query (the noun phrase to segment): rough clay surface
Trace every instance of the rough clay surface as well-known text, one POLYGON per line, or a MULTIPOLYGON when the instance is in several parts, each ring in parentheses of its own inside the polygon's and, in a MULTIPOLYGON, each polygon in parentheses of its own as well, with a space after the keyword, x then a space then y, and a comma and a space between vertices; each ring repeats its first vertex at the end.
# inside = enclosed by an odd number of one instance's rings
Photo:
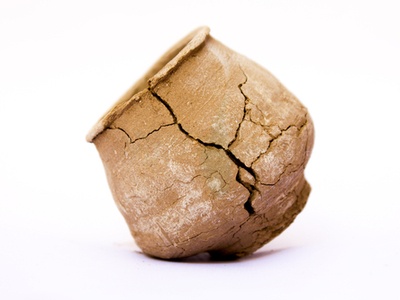
POLYGON ((175 60, 157 74, 150 74, 147 87, 142 85, 132 89, 132 94, 119 103, 122 107, 102 119, 96 133, 89 136, 89 140, 94 142, 103 161, 112 193, 139 247, 147 254, 168 259, 188 256, 207 251, 216 256, 242 256, 252 253, 283 231, 303 208, 310 192, 310 188, 304 177, 304 169, 311 152, 313 141, 313 126, 305 107, 267 71, 253 62, 225 47, 202 30, 190 37, 191 41, 177 50, 172 50, 169 59, 175 60))

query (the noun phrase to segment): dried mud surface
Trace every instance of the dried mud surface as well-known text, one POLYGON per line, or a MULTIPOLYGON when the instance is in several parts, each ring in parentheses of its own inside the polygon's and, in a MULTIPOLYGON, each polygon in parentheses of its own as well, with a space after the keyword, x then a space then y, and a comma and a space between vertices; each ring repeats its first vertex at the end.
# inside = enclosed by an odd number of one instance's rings
POLYGON ((168 259, 189 256, 203 252, 209 252, 215 256, 242 256, 252 253, 283 231, 303 208, 310 192, 310 187, 304 178, 304 169, 311 152, 313 140, 313 125, 305 107, 267 71, 248 59, 231 51, 208 35, 205 42, 190 52, 168 76, 155 80, 150 79, 146 88, 132 96, 118 116, 113 118, 93 140, 103 161, 114 198, 137 243, 146 254, 168 259))

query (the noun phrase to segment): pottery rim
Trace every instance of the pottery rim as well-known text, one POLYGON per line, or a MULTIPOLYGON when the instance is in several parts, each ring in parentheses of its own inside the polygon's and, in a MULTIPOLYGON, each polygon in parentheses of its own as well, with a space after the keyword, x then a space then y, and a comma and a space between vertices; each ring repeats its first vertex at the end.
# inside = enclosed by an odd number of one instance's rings
POLYGON ((204 43, 209 35, 210 29, 205 26, 197 28, 173 46, 160 58, 156 62, 125 94, 121 96, 119 100, 107 111, 93 127, 87 135, 86 140, 91 143, 97 136, 109 126, 129 107, 131 103, 139 99, 143 93, 147 91, 149 87, 153 87, 158 83, 163 80, 181 64, 187 57, 189 55, 200 48, 204 43))

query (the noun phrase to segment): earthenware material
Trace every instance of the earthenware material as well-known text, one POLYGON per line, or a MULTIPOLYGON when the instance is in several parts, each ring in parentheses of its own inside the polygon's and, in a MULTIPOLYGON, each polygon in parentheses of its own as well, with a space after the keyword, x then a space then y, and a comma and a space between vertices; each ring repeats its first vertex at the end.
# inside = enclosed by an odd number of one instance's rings
POLYGON ((231 50, 210 36, 208 28, 200 28, 182 40, 162 57, 147 74, 132 87, 100 120, 88 135, 87 140, 95 144, 105 167, 108 181, 115 201, 125 219, 138 246, 147 254, 166 259, 184 257, 208 251, 213 255, 239 257, 252 253, 286 229, 304 207, 311 188, 304 177, 304 169, 309 158, 313 144, 313 125, 307 110, 277 79, 261 66, 231 50))

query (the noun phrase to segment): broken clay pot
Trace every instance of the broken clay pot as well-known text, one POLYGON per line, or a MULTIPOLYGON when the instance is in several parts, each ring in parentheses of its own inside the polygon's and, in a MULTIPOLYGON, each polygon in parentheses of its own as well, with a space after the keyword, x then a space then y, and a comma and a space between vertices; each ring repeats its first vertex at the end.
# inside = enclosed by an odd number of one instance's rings
POLYGON ((310 192, 310 187, 304 177, 304 170, 312 149, 314 132, 313 125, 306 108, 269 72, 252 61, 234 52, 210 36, 208 28, 200 28, 182 40, 161 58, 100 120, 88 135, 87 140, 95 144, 102 159, 113 196, 118 207, 123 215, 138 246, 148 255, 167 259, 191 256, 202 252, 221 257, 240 257, 253 252, 275 237, 288 227, 303 208, 310 192))

